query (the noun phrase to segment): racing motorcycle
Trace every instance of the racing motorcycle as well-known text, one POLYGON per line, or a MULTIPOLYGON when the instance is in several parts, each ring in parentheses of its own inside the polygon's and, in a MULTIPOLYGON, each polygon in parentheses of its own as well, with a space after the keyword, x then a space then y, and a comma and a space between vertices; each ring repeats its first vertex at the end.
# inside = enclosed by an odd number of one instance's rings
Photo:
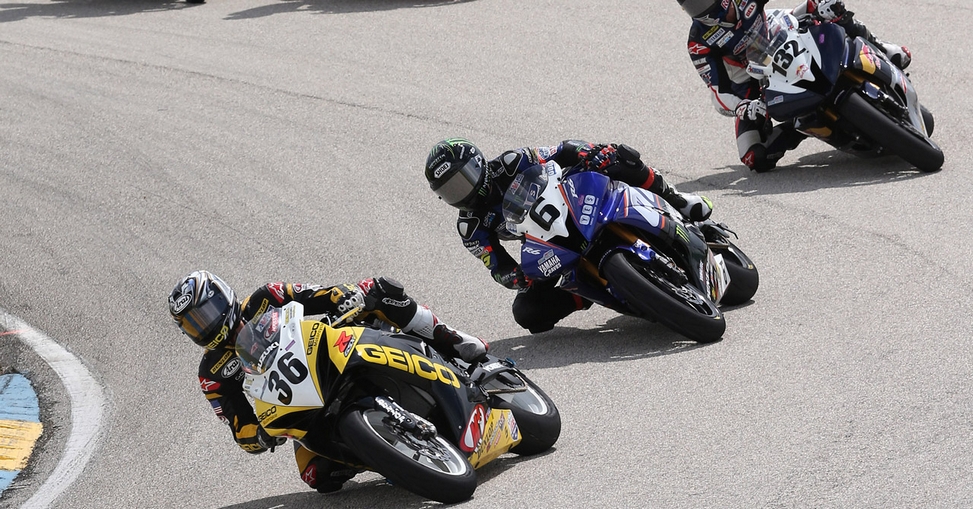
POLYGON ((273 308, 247 324, 238 336, 235 350, 246 372, 244 388, 253 399, 258 420, 269 435, 294 439, 315 453, 358 470, 375 470, 394 484, 424 497, 448 504, 470 499, 476 487, 476 469, 508 452, 524 455, 536 454, 550 449, 559 437, 561 424, 558 409, 546 394, 513 365, 513 361, 490 356, 478 364, 445 358, 418 338, 395 331, 364 327, 350 321, 360 308, 334 319, 310 320, 303 316, 303 305, 294 301, 281 308, 273 308))
POLYGON ((810 19, 800 20, 787 10, 773 9, 755 24, 747 52, 747 73, 762 81, 769 116, 778 121, 793 121, 797 130, 820 139, 841 150, 863 156, 893 153, 926 173, 942 168, 944 156, 939 146, 930 139, 934 126, 934 116, 919 102, 917 93, 907 74, 893 64, 884 52, 861 37, 850 39, 839 25, 832 23, 813 24, 810 19))
MULTIPOLYGON (((564 170, 553 160, 530 167, 515 177, 504 194, 503 212, 509 232, 521 240, 521 268, 528 278, 536 281, 555 280, 557 287, 619 312, 659 322, 690 339, 702 343, 714 342, 722 337, 726 326, 720 304, 735 305, 747 302, 756 292, 759 282, 756 266, 729 238, 736 235, 725 225, 713 221, 691 222, 659 196, 649 191, 612 180, 604 174, 575 167, 564 170)), ((618 150, 631 150, 621 144, 618 150)))

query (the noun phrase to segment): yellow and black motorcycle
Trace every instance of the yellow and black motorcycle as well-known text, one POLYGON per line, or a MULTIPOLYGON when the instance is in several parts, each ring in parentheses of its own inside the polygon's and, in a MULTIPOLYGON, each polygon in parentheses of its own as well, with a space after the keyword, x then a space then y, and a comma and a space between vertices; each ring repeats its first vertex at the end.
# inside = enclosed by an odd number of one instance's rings
POLYGON ((346 323, 355 312, 333 320, 305 320, 302 305, 295 302, 275 308, 249 322, 238 336, 236 350, 246 371, 245 388, 253 399, 259 422, 270 435, 290 437, 317 454, 352 467, 376 471, 395 484, 424 497, 450 504, 471 498, 476 486, 476 469, 508 452, 525 455, 540 453, 552 447, 560 433, 560 414, 551 399, 507 360, 489 356, 484 362, 472 364, 442 356, 415 336, 346 323))

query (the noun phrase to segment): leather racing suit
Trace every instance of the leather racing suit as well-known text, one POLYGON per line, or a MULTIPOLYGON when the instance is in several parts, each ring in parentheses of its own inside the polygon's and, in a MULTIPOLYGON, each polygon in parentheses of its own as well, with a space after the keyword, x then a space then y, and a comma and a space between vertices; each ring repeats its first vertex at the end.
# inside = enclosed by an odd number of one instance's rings
MULTIPOLYGON (((690 29, 688 44, 688 52, 699 75, 710 89, 712 101, 718 112, 727 116, 736 116, 737 108, 745 101, 762 99, 760 81, 750 76, 746 71, 747 64, 746 51, 765 19, 764 7, 769 0, 729 0, 738 4, 739 20, 734 28, 728 28, 718 25, 711 26, 695 19, 690 29)), ((746 118, 737 118, 735 126, 737 144, 740 160, 749 168, 758 172, 772 170, 786 151, 797 147, 807 136, 795 129, 792 122, 784 122, 774 126, 768 117, 755 120, 746 118)), ((865 25, 855 19, 853 12, 846 11, 843 15, 831 21, 842 27, 851 38, 860 36, 889 53, 890 47, 876 38, 865 25)), ((816 13, 817 0, 805 0, 791 12, 799 18, 816 13)), ((892 46, 902 52, 902 47, 892 46)))
MULTIPOLYGON (((261 286, 241 303, 243 323, 263 315, 270 307, 280 307, 289 302, 295 301, 304 305, 306 315, 332 314, 337 316, 343 314, 350 300, 361 299, 366 310, 356 317, 356 321, 385 323, 425 339, 428 344, 444 355, 452 357, 475 358, 485 353, 488 345, 478 339, 451 328, 441 321, 427 308, 420 305, 405 293, 400 283, 390 278, 368 278, 354 285, 348 284, 329 287, 278 282, 261 286)), ((218 417, 229 426, 238 445, 248 453, 260 453, 269 448, 263 439, 268 436, 259 426, 259 422, 243 388, 244 370, 232 347, 205 351, 199 366, 199 380, 202 391, 218 417)), ((295 441, 295 454, 302 479, 310 486, 324 492, 340 489, 342 483, 357 472, 348 472, 347 468, 316 455, 295 441)))
MULTIPOLYGON (((512 305, 514 320, 533 334, 551 330, 557 322, 575 311, 589 308, 592 302, 555 287, 558 278, 542 281, 528 281, 514 258, 506 251, 501 242, 519 240, 508 231, 502 211, 503 195, 515 176, 534 165, 553 161, 563 168, 568 168, 591 161, 591 157, 604 147, 577 140, 566 140, 555 146, 527 147, 507 151, 486 164, 492 184, 489 196, 481 202, 486 204, 472 211, 460 210, 457 225, 458 232, 470 254, 481 260, 496 281, 509 289, 519 289, 512 305)), ((681 210, 690 210, 704 219, 711 212, 712 204, 705 198, 689 194, 682 194, 665 182, 661 174, 642 162, 638 153, 622 145, 617 148, 617 163, 602 169, 612 179, 655 192, 681 210)))

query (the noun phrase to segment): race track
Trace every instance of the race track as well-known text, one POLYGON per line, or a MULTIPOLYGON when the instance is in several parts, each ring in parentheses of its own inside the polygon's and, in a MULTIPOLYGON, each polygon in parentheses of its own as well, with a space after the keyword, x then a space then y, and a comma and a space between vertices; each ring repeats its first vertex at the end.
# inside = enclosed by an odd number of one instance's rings
MULTIPOLYGON (((178 279, 196 268, 209 268, 244 294, 269 280, 333 284, 375 275, 392 275, 449 323, 489 340, 495 353, 513 358, 558 403, 564 431, 552 452, 533 458, 507 456, 479 471, 480 486, 465 507, 973 507, 973 373, 971 297, 973 119, 973 62, 960 21, 973 15, 969 0, 846 0, 879 37, 910 46, 915 57, 910 71, 923 103, 936 115, 935 136, 947 156, 943 171, 926 175, 893 158, 857 159, 811 139, 786 156, 775 173, 753 174, 737 162, 732 120, 716 114, 685 50, 689 20, 674 1, 478 0, 210 0, 201 6, 162 0, 7 0, 0 10, 0 307, 56 341, 84 363, 105 391, 100 446, 52 508, 420 508, 431 504, 368 473, 335 494, 319 495, 302 484, 288 448, 253 457, 237 448, 199 391, 196 375, 201 350, 182 337, 169 318, 165 299, 178 279), (455 235, 455 211, 436 199, 421 174, 426 154, 436 141, 451 136, 467 136, 490 156, 515 147, 556 143, 567 138, 629 143, 682 190, 706 194, 760 269, 761 287, 751 303, 726 311, 727 331, 722 342, 700 347, 659 326, 596 308, 570 316, 553 331, 531 337, 514 322, 509 307, 515 294, 496 284, 455 235)), ((58 462, 70 428, 70 401, 57 376, 30 350, 3 336, 0 365, 29 371, 40 397, 46 432, 20 487, 5 493, 0 505, 20 506, 32 497, 58 462)))

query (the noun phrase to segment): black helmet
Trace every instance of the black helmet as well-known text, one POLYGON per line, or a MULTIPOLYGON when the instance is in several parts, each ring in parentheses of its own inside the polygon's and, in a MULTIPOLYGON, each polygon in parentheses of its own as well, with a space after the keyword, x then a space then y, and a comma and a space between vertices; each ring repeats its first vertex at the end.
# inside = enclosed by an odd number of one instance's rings
POLYGON ((460 138, 450 138, 437 143, 430 152, 425 165, 425 175, 433 191, 450 205, 462 209, 474 209, 477 205, 479 200, 489 195, 491 180, 484 157, 477 147, 467 140, 460 138))
POLYGON ((184 278, 175 286, 168 299, 170 313, 179 327, 193 342, 210 350, 231 346, 233 331, 240 317, 240 305, 229 285, 218 277, 206 271, 195 271, 184 278))
POLYGON ((695 18, 715 17, 718 12, 727 9, 733 0, 677 0, 680 5, 683 9, 690 17, 695 18))

